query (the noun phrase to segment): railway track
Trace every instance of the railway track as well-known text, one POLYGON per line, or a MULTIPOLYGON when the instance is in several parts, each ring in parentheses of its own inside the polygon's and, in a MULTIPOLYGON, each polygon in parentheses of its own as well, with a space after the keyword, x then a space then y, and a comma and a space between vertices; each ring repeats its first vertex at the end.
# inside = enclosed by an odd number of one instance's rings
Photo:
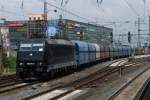
POLYGON ((3 84, 0 84, 0 89, 6 87, 18 84, 24 82, 21 80, 14 80, 16 81, 8 82, 9 83, 4 82, 3 84))
POLYGON ((123 86, 116 92, 111 96, 110 96, 108 100, 114 100, 126 87, 127 89, 127 86, 133 82, 135 80, 141 75, 145 72, 150 69, 150 68, 148 68, 146 69, 137 75, 135 78, 131 79, 128 83, 123 86))
POLYGON ((17 75, 14 74, 12 75, 4 76, 0 78, 0 89, 6 87, 11 86, 17 84, 22 83, 22 80, 15 76, 17 75))
MULTIPOLYGON (((121 65, 126 63, 126 60, 122 60, 118 61, 115 61, 110 64, 104 68, 86 77, 65 85, 60 84, 47 90, 48 91, 41 92, 37 94, 24 98, 22 99, 25 100, 30 100, 36 98, 36 99, 41 97, 54 91, 66 89, 64 91, 56 95, 49 98, 50 99, 55 100, 63 97, 83 87, 89 85, 87 84, 91 84, 98 80, 101 80, 107 76, 113 73, 118 72, 119 72, 121 65), (113 64, 116 63, 116 65, 113 64)), ((7 83, 7 84, 4 82, 0 82, 0 94, 1 94, 17 90, 30 86, 31 86, 38 83, 39 82, 29 83, 25 83, 19 80, 18 79, 18 83, 17 81, 15 82, 7 83)), ((134 64, 129 64, 124 66, 122 69, 129 68, 131 66, 135 66, 139 64, 135 63, 132 63, 134 64)), ((6 81, 4 77, 3 80, 4 81, 6 81)), ((11 80, 11 79, 12 78, 8 79, 11 80)), ((12 77, 11 75, 10 77, 12 77)), ((15 80, 15 77, 14 78, 15 80)))
POLYGON ((13 91, 23 88, 36 84, 36 82, 32 82, 34 83, 19 83, 12 86, 5 87, 0 89, 0 94, 5 93, 12 91, 13 91))
MULTIPOLYGON (((114 66, 111 65, 113 64, 108 65, 107 67, 100 70, 82 79, 76 81, 72 83, 67 84, 63 86, 59 85, 61 86, 57 86, 50 89, 46 91, 30 96, 23 99, 24 100, 30 100, 34 99, 39 100, 44 98, 44 99, 56 100, 60 98, 64 97, 69 94, 79 89, 80 89, 85 86, 89 84, 91 84, 96 81, 102 79, 111 74, 119 71, 122 64, 124 64, 128 61, 122 60, 116 62, 119 62, 114 66), (56 96, 56 93, 54 92, 59 91, 59 92, 56 96), (51 92, 52 94, 55 93, 52 97, 51 92), (45 98, 46 94, 48 96, 45 98)), ((113 63, 117 63, 115 62, 117 61, 113 62, 113 63)), ((125 68, 128 66, 124 67, 125 68)))
POLYGON ((16 74, 10 74, 12 75, 8 75, 0 76, 0 81, 4 80, 11 79, 16 77, 16 74))
POLYGON ((0 94, 6 93, 9 92, 20 89, 26 87, 39 83, 39 82, 24 83, 21 79, 17 78, 15 74, 11 75, 5 76, 1 76, 0 78, 1 82, 0 80, 0 94))
POLYGON ((26 87, 34 84, 38 82, 24 83, 26 82, 24 82, 20 79, 14 74, 13 75, 3 76, 0 77, 0 94, 12 91, 26 87))

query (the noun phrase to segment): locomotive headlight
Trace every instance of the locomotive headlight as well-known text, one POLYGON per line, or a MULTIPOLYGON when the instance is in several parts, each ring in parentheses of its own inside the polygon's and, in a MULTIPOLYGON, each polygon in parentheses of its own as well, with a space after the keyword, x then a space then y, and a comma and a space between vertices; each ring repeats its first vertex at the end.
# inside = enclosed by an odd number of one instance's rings
POLYGON ((42 65, 42 62, 40 62, 39 65, 42 65))
POLYGON ((43 51, 43 48, 39 48, 39 51, 43 51))
POLYGON ((18 64, 21 66, 24 64, 22 63, 18 64))

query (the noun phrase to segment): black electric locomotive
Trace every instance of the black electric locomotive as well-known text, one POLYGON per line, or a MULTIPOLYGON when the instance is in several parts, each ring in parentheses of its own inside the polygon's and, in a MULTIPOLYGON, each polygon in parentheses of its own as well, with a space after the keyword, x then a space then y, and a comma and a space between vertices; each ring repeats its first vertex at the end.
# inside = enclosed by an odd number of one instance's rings
POLYGON ((64 68, 64 66, 66 67, 73 66, 74 64, 74 45, 69 41, 58 39, 53 39, 39 40, 36 39, 32 40, 28 40, 24 42, 21 42, 20 45, 17 55, 17 61, 16 72, 18 76, 22 78, 30 77, 43 78, 41 77, 47 78, 45 77, 53 76, 54 73, 60 69, 64 68))

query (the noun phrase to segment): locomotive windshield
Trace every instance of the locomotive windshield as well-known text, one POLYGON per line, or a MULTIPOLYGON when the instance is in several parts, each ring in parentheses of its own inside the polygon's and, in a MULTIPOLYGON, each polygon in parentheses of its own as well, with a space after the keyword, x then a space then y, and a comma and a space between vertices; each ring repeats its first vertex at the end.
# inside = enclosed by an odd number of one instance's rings
POLYGON ((20 46, 20 51, 43 51, 44 45, 43 43, 29 44, 31 43, 26 44, 28 43, 22 43, 20 46))
POLYGON ((44 44, 40 43, 42 44, 33 44, 32 47, 32 51, 43 51, 43 48, 44 44))
POLYGON ((32 47, 32 44, 21 44, 20 47, 20 51, 30 51, 32 47))

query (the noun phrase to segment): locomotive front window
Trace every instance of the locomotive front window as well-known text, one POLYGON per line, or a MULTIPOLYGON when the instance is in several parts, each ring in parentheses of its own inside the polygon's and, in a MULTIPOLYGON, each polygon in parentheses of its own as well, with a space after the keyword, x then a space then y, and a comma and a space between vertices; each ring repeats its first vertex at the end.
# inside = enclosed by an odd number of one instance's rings
POLYGON ((30 51, 32 48, 32 44, 21 44, 20 47, 20 51, 30 51))
POLYGON ((33 44, 32 46, 32 50, 35 51, 43 51, 44 44, 40 43, 38 44, 33 44))
POLYGON ((44 44, 40 43, 38 44, 21 44, 20 47, 20 51, 43 51, 44 44))

